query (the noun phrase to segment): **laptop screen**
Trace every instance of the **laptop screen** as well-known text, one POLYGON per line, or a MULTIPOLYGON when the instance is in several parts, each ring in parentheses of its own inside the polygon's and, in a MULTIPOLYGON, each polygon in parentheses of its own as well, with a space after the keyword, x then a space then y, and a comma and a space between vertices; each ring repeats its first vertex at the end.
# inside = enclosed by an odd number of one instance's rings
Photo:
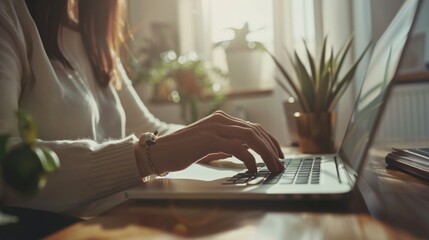
POLYGON ((387 29, 377 42, 374 48, 360 92, 340 150, 340 156, 357 174, 360 170, 363 160, 366 156, 367 149, 369 148, 370 140, 374 134, 378 119, 380 117, 382 108, 390 83, 394 77, 406 42, 417 11, 419 0, 407 0, 403 5, 387 29))

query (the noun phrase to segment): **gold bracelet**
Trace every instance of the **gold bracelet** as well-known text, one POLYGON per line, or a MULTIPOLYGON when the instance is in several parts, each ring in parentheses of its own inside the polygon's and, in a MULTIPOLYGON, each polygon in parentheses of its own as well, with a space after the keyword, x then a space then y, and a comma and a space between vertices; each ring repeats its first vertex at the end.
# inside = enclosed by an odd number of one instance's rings
POLYGON ((142 134, 142 135, 139 140, 139 145, 143 148, 146 155, 148 164, 152 173, 157 175, 160 176, 165 176, 169 173, 167 172, 165 172, 159 173, 154 165, 153 161, 151 157, 150 148, 152 145, 156 144, 156 141, 159 135, 158 131, 153 132, 155 133, 148 133, 142 134))

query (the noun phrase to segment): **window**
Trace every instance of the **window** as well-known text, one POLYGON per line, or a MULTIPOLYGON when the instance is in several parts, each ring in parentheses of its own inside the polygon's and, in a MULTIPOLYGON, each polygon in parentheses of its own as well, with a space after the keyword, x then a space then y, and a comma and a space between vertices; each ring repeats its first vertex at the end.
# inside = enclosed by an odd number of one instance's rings
POLYGON ((233 32, 229 28, 241 28, 246 22, 250 25, 250 30, 256 30, 248 36, 250 41, 259 41, 265 44, 272 44, 273 40, 273 36, 272 1, 268 0, 211 0, 210 3, 211 27, 212 41, 217 42, 233 38, 233 32))
MULTIPOLYGON (((234 38, 234 32, 232 28, 241 28, 247 22, 251 33, 247 36, 247 40, 252 41, 257 41, 263 43, 268 49, 277 54, 283 54, 284 46, 288 47, 289 51, 296 49, 300 52, 304 51, 303 38, 307 41, 310 51, 314 52, 316 40, 315 21, 314 10, 315 4, 314 0, 201 0, 179 0, 179 19, 182 27, 180 28, 182 49, 186 51, 192 50, 196 51, 201 58, 214 61, 213 64, 226 70, 228 69, 225 51, 219 48, 213 48, 213 44, 234 38)), ((268 86, 274 84, 273 78, 274 66, 268 55, 265 54, 262 66, 261 80, 263 86, 268 86)))
MULTIPOLYGON (((272 49, 274 36, 273 25, 273 8, 271 0, 211 0, 207 6, 210 17, 210 38, 212 43, 216 43, 234 39, 234 33, 232 28, 237 29, 243 28, 245 24, 248 24, 250 33, 246 36, 246 40, 251 42, 253 41, 260 42, 270 49, 272 49)), ((272 82, 272 65, 267 61, 261 61, 260 70, 255 72, 259 76, 248 76, 242 71, 237 73, 234 69, 229 69, 226 55, 224 49, 219 48, 215 48, 212 52, 211 58, 216 65, 224 69, 228 69, 230 77, 230 87, 243 89, 246 85, 250 88, 256 88, 268 85, 272 82), (247 84, 239 79, 244 79, 248 80, 247 84), (243 83, 232 82, 232 81, 239 81, 243 83)), ((259 61, 255 59, 249 61, 248 66, 252 66, 259 65, 255 61, 259 61)), ((235 57, 229 57, 229 66, 234 66, 231 59, 235 57)), ((259 58, 264 59, 269 56, 260 54, 259 58)))
POLYGON ((314 52, 316 41, 315 23, 314 0, 292 0, 290 5, 291 9, 291 19, 293 23, 292 28, 292 32, 293 45, 296 50, 300 53, 304 53, 303 38, 306 42, 311 52, 314 52))

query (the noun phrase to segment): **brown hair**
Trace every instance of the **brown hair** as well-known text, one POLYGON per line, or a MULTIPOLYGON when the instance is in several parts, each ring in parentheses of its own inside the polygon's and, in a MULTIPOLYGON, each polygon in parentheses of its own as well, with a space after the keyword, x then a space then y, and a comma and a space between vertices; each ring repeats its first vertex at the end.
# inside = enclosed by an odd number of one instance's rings
MULTIPOLYGON (((96 79, 101 86, 105 87, 113 80, 119 83, 119 79, 117 76, 117 59, 119 59, 125 31, 127 26, 125 13, 126 5, 126 1, 122 0, 78 0, 79 12, 79 23, 76 30, 80 31, 84 46, 88 54, 96 79)), ((68 0, 26 0, 28 8, 36 24, 46 52, 49 58, 58 60, 66 66, 72 68, 70 64, 61 51, 59 45, 58 37, 62 25, 70 21, 67 10, 68 0)))

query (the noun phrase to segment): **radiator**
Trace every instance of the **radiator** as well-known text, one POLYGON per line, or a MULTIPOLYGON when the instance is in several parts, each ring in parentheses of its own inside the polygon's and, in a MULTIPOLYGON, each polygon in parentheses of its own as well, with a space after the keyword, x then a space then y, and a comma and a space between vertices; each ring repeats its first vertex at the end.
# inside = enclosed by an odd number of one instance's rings
POLYGON ((389 99, 378 129, 379 129, 375 141, 379 143, 411 141, 424 141, 429 139, 429 83, 415 83, 411 84, 399 84, 395 86, 389 99))

